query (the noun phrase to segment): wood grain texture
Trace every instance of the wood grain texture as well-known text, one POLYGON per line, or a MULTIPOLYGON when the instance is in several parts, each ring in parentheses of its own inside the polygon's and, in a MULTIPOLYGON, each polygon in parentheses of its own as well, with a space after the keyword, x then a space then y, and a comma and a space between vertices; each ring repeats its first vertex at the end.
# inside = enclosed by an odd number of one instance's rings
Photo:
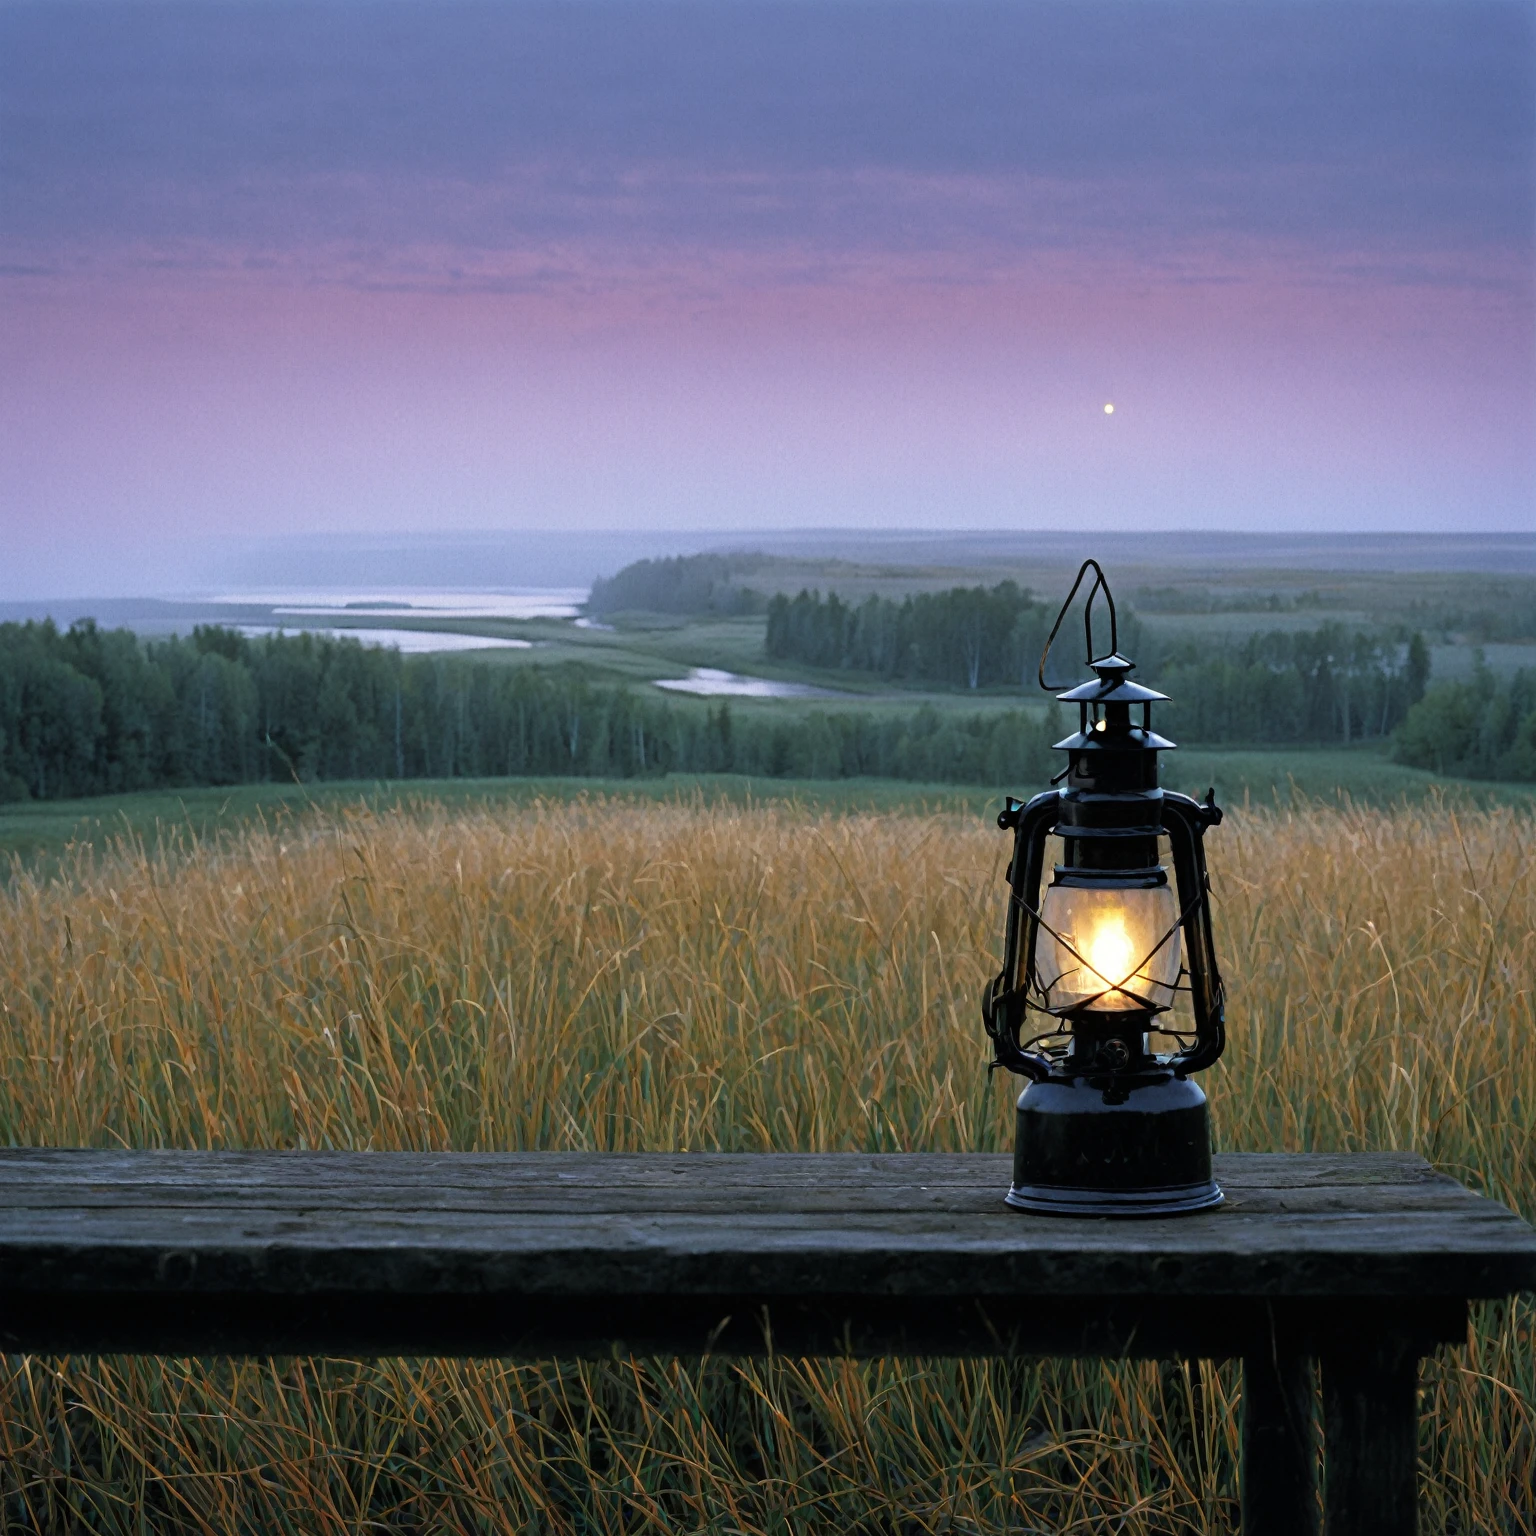
POLYGON ((1247 1355, 1243 1362, 1242 1407, 1242 1536, 1317 1536, 1319 1521, 1316 1481, 1317 1450, 1314 1425, 1314 1363, 1311 1358, 1275 1341, 1277 1347, 1247 1355))
POLYGON ((1322 1362, 1322 1395, 1326 1446, 1325 1459, 1323 1536, 1416 1536, 1418 1528, 1417 1471, 1417 1352, 1397 1337, 1367 1334, 1324 1354, 1322 1362))
POLYGON ((1412 1155, 1228 1156, 1217 1163, 1228 1203, 1209 1213, 1134 1222, 1030 1216, 1003 1207, 1009 1160, 1001 1156, 208 1153, 0 1149, 0 1284, 7 1289, 250 1289, 279 1293, 345 1287, 363 1292, 494 1290, 571 1296, 628 1289, 673 1294, 759 1291, 979 1296, 1068 1289, 1104 1295, 1500 1295, 1536 1283, 1536 1233, 1499 1205, 1474 1195, 1412 1155))
POLYGON ((1003 1206, 1010 1160, 995 1155, 689 1155, 147 1152, 0 1149, 0 1341, 16 1347, 149 1348, 174 1338, 182 1349, 366 1348, 521 1353, 602 1347, 619 1338, 657 1348, 762 1348, 772 1335, 807 1349, 1136 1353, 1246 1353, 1261 1305, 1297 1305, 1399 1302, 1415 1313, 1402 1326, 1423 1339, 1454 1337, 1461 1300, 1536 1286, 1536 1233, 1500 1206, 1474 1195, 1412 1155, 1311 1156, 1235 1155, 1217 1159, 1228 1204, 1207 1214, 1132 1222, 1022 1215, 1003 1206))

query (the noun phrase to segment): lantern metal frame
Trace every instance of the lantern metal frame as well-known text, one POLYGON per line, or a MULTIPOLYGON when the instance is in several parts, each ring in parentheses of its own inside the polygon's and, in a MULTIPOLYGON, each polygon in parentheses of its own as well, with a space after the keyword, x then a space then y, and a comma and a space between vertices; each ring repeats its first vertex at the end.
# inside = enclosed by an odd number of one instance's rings
POLYGON ((1225 1047, 1225 994, 1215 955, 1203 834, 1223 818, 1211 791, 1203 803, 1158 786, 1158 754, 1176 745, 1152 731, 1151 707, 1168 696, 1129 680, 1134 664, 1120 653, 1114 600, 1099 564, 1085 561, 1046 642, 1039 669, 1041 687, 1060 628, 1087 574, 1095 575, 1084 604, 1085 649, 1094 679, 1057 695, 1060 702, 1078 704, 1079 731, 1056 744, 1069 762, 1050 789, 1025 802, 1009 796, 997 824, 1014 832, 1002 969, 984 994, 983 1020, 994 1047, 993 1065, 1029 1080, 1018 1101, 1013 1184, 1006 1199, 1018 1209, 1065 1214, 1164 1215, 1219 1204, 1223 1194, 1212 1176, 1206 1097, 1189 1076, 1214 1064, 1225 1047), (1074 1004, 1051 1006, 1037 958, 1043 929, 1080 960, 1069 939, 1049 929, 1041 912, 1047 843, 1052 834, 1064 840, 1066 855, 1051 884, 1109 892, 1168 882, 1158 839, 1168 840, 1179 916, 1152 949, 1182 939, 1181 965, 1173 987, 1189 996, 1194 1032, 1166 1031, 1180 1046, 1166 1055, 1149 1050, 1148 1039, 1166 1005, 1130 986, 1147 959, 1124 979, 1074 1004), (1110 650, 1095 656, 1092 607, 1101 592, 1110 616, 1110 650), (1051 1017, 1054 1027, 1026 1034, 1031 1014, 1051 1017), (1110 996, 1127 1006, 1103 1007, 1110 996))

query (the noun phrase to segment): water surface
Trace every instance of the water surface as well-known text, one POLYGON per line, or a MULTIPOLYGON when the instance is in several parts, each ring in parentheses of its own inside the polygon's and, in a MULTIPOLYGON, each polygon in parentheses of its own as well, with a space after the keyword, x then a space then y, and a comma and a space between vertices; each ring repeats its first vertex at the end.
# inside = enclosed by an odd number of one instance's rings
POLYGON ((307 633, 332 640, 351 639, 365 646, 380 648, 394 648, 405 654, 459 652, 491 648, 531 649, 531 642, 523 639, 409 629, 362 627, 324 627, 307 625, 244 624, 237 626, 240 633, 250 638, 283 633, 307 633))
POLYGON ((245 607, 270 607, 275 614, 314 617, 506 618, 515 619, 576 617, 588 594, 585 588, 526 588, 494 591, 376 588, 339 589, 327 588, 227 592, 207 600, 211 604, 245 607))
POLYGON ((658 680, 654 685, 665 690, 702 696, 734 696, 760 698, 835 698, 848 696, 837 691, 796 683, 752 677, 712 668, 692 668, 686 678, 658 680))

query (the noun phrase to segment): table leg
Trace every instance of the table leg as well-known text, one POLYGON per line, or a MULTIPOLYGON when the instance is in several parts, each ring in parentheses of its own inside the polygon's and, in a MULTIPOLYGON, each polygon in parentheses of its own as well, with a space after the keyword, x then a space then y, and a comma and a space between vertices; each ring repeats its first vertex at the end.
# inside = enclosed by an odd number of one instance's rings
POLYGON ((1244 1357, 1242 1404, 1242 1536, 1316 1536, 1318 1525, 1314 1415, 1314 1374, 1312 1358, 1290 1350, 1273 1348, 1244 1357))
POLYGON ((1417 1536, 1417 1350, 1401 1336, 1379 1335, 1354 1345, 1336 1347, 1323 1356, 1322 1371, 1325 1444, 1325 1536, 1417 1536))

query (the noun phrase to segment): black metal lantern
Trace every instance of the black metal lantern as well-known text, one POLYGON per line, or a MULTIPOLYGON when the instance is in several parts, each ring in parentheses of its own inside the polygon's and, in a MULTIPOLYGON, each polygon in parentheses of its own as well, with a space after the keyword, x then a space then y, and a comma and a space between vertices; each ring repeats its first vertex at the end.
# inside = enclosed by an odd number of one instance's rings
POLYGON ((1092 680, 1057 696, 1079 708, 1079 731, 1055 745, 1069 754, 1064 785, 1023 802, 1010 797, 997 822, 1015 833, 1002 970, 987 991, 982 1010, 998 1066, 1031 1080, 1018 1100, 1014 1171, 1008 1204, 1028 1211, 1106 1215, 1159 1215, 1211 1207, 1223 1199, 1212 1173, 1206 1098, 1189 1076, 1216 1062, 1224 1047, 1223 992, 1212 941, 1203 833, 1222 819, 1211 792, 1203 803, 1158 787, 1158 753, 1176 745, 1151 729, 1151 705, 1168 697, 1129 679, 1134 664, 1119 653, 1114 602, 1097 561, 1084 562, 1041 655, 1040 683, 1060 626, 1089 570, 1095 574, 1085 602, 1084 625, 1092 680), (1093 602, 1102 591, 1110 617, 1110 651, 1094 659, 1093 602), (1191 999, 1193 1034, 1156 1023, 1185 990, 1191 999), (1064 855, 1042 893, 1047 839, 1061 838, 1064 855), (1178 1047, 1165 1053, 1152 1049, 1154 1032, 1178 1047), (1173 885, 1162 858, 1163 839, 1171 856, 1173 885), (1032 1014, 1048 1027, 1027 1033, 1032 1014))

